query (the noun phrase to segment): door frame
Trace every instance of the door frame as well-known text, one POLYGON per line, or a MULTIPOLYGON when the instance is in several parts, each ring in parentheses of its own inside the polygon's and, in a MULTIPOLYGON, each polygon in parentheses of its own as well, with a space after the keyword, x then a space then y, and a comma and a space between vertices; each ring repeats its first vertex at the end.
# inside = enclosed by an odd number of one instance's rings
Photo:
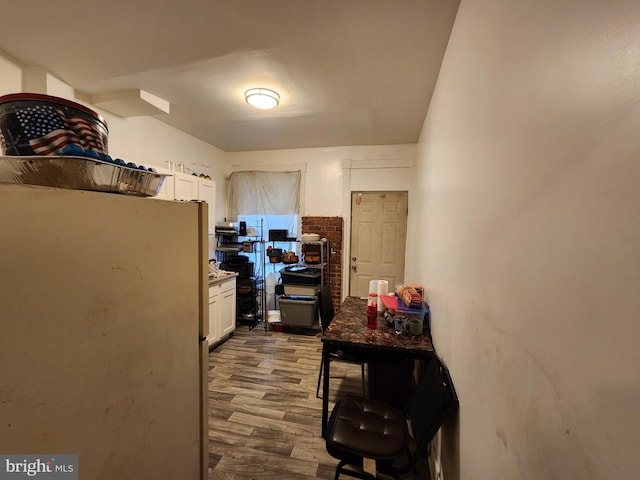
POLYGON ((410 263, 407 261, 413 245, 413 232, 415 228, 416 215, 410 214, 417 211, 412 202, 416 175, 415 158, 407 158, 376 160, 356 160, 346 159, 342 160, 343 191, 342 196, 342 215, 344 220, 343 241, 342 277, 341 292, 341 301, 345 299, 350 288, 351 228, 351 195, 358 192, 377 193, 405 191, 408 196, 407 228, 405 246, 405 280, 415 275, 410 263))

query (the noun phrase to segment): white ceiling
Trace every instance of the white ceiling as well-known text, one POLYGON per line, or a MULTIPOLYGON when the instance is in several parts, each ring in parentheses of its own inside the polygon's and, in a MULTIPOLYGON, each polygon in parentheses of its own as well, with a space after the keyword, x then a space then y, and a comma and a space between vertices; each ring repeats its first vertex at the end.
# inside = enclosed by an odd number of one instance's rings
POLYGON ((415 143, 418 139, 460 0, 119 0, 0 0, 3 24, 0 30, 0 50, 24 66, 41 67, 81 92, 93 95, 134 88, 143 90, 170 102, 170 113, 157 115, 158 119, 226 151, 238 151, 331 146, 415 143), (281 93, 281 105, 272 111, 255 110, 244 102, 244 90, 260 86, 271 88, 281 93))

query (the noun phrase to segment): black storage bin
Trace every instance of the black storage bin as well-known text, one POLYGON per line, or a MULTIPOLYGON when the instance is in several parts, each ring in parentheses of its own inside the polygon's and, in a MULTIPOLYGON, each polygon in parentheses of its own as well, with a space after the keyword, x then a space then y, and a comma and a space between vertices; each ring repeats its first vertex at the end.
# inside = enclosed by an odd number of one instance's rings
POLYGON ((280 270, 280 273, 283 283, 289 283, 301 285, 318 285, 321 281, 321 271, 320 269, 305 267, 290 266, 280 270))

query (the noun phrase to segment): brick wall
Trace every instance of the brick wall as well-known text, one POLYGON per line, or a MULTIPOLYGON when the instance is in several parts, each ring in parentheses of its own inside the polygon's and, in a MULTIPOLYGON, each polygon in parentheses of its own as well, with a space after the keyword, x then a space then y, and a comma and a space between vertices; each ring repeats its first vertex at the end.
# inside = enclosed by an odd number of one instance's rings
POLYGON ((333 302, 336 309, 340 304, 342 277, 343 227, 343 217, 325 217, 309 216, 307 217, 302 217, 302 233, 316 233, 329 241, 331 251, 330 264, 328 270, 328 278, 332 293, 333 302))

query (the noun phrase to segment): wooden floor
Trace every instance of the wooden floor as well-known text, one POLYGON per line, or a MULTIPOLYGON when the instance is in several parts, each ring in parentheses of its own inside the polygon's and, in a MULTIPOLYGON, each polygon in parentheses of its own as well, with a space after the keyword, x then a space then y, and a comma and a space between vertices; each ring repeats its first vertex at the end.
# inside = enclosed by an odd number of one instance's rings
MULTIPOLYGON (((260 324, 250 332, 247 326, 239 326, 232 337, 211 351, 209 357, 209 479, 261 479, 288 480, 318 478, 332 479, 338 462, 326 453, 324 442, 321 438, 321 399, 316 398, 316 388, 321 355, 320 329, 307 329, 292 333, 264 332, 264 325, 260 324)), ((333 362, 331 372, 330 410, 336 397, 347 392, 359 394, 361 390, 361 371, 359 366, 333 362)))

